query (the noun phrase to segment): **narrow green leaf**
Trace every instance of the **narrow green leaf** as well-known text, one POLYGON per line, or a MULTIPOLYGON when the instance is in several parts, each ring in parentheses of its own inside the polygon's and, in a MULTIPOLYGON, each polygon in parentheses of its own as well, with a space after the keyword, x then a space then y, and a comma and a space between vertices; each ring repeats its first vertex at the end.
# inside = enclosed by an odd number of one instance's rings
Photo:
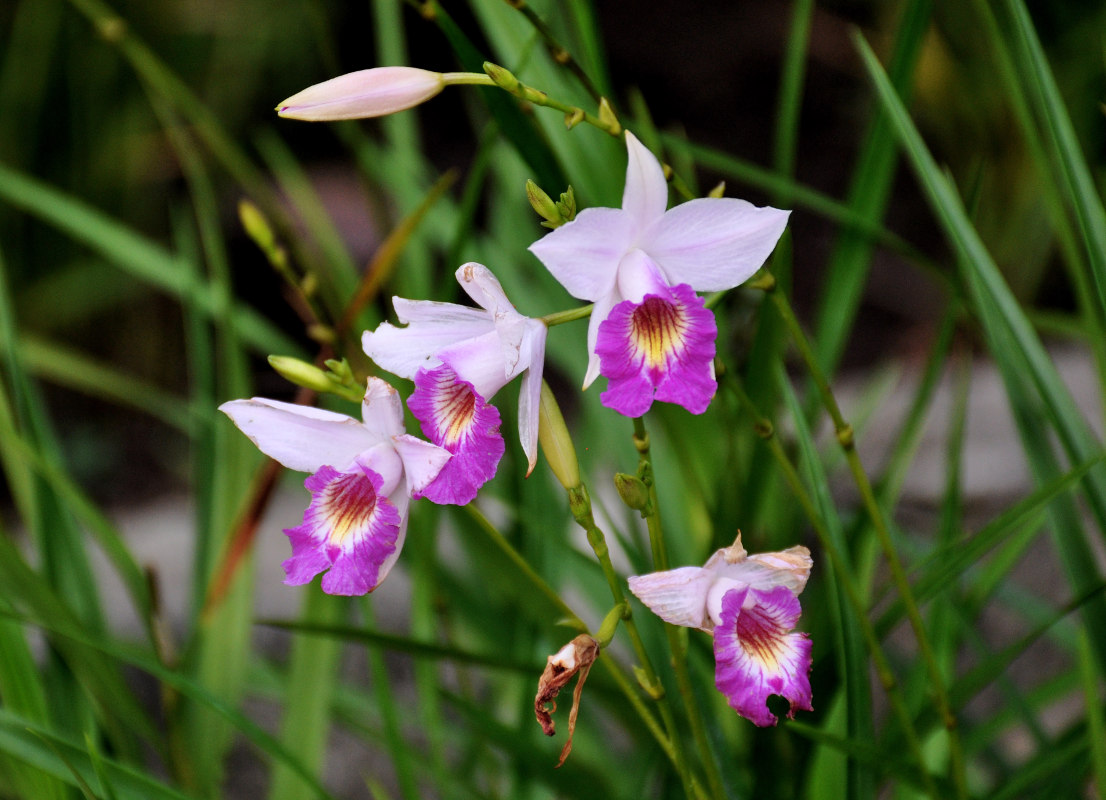
MULTIPOLYGON (((853 610, 842 589, 837 587, 837 583, 851 578, 829 569, 829 586, 835 598, 834 620, 838 640, 836 648, 840 674, 844 677, 847 714, 847 739, 854 742, 874 742, 876 738, 870 689, 869 663, 863 635, 857 626, 853 610)), ((819 514, 838 552, 844 555, 850 551, 837 511, 829 492, 829 482, 818 459, 817 450, 800 404, 783 370, 782 363, 777 362, 777 379, 796 431, 802 467, 807 476, 807 485, 811 487, 819 514)), ((869 766, 850 758, 848 765, 848 778, 844 796, 851 798, 875 798, 875 775, 869 766)))
MULTIPOLYGON (((176 258, 161 247, 80 200, 42 182, 0 164, 0 200, 36 217, 74 239, 87 245, 132 276, 182 301, 191 302, 209 315, 216 313, 218 305, 210 286, 194 279, 176 258)), ((263 353, 277 352, 300 353, 299 346, 257 313, 245 307, 236 307, 240 335, 256 350, 263 353)))

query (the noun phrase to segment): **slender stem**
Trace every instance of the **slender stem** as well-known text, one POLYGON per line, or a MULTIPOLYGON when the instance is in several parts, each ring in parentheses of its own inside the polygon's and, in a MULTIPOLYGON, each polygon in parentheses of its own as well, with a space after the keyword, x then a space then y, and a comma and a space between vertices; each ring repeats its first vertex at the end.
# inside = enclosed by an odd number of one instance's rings
POLYGON ((555 62, 567 68, 577 79, 594 101, 599 102, 602 96, 595 84, 568 50, 558 41, 549 27, 532 8, 523 0, 506 0, 507 4, 521 12, 542 37, 551 56, 555 62))
POLYGON ((623 128, 606 103, 600 103, 600 116, 595 116, 576 106, 554 99, 544 92, 524 84, 508 70, 490 62, 485 62, 484 68, 494 84, 516 97, 539 106, 551 108, 564 113, 566 125, 571 128, 580 123, 585 122, 613 136, 620 136, 623 128))
POLYGON ((927 793, 935 800, 940 800, 941 796, 928 770, 924 768, 925 756, 908 708, 899 690, 897 680, 888 660, 882 649, 877 633, 867 615, 866 605, 853 579, 852 573, 805 488, 796 468, 785 451, 770 420, 763 416, 732 372, 728 370, 723 373, 723 381, 754 420, 754 430, 764 440, 783 471, 784 478, 809 520, 837 576, 866 642, 879 681, 888 699, 915 761, 919 765, 927 793))
POLYGON ((589 317, 595 304, 590 304, 578 308, 556 312, 540 317, 539 320, 549 327, 589 317))
POLYGON ((948 734, 954 785, 960 798, 968 797, 966 767, 955 713, 950 704, 939 665, 925 629, 925 625, 904 568, 895 548, 887 522, 856 449, 852 426, 845 420, 828 381, 784 292, 776 290, 773 279, 772 285, 764 289, 772 299, 807 367, 833 423, 838 441, 841 446, 888 565, 893 582, 901 597, 924 664, 930 678, 938 711, 948 734))
POLYGON ((590 498, 585 485, 581 483, 576 487, 568 490, 570 507, 577 523, 586 531, 588 540, 604 573, 611 593, 616 605, 621 604, 624 608, 622 620, 640 665, 639 682, 648 694, 656 701, 668 734, 667 738, 672 744, 670 755, 683 781, 686 794, 690 798, 693 794, 690 772, 685 761, 683 750, 679 745, 678 727, 661 683, 653 667, 631 614, 631 608, 622 591, 621 582, 611 560, 604 533, 594 522, 590 498))
MULTIPOLYGON (((686 771, 683 761, 681 749, 677 746, 677 730, 671 710, 661 697, 657 702, 667 734, 663 731, 633 685, 615 660, 608 658, 601 660, 674 766, 683 776, 686 771)), ((566 618, 570 626, 587 633, 587 626, 575 612, 529 564, 498 530, 476 507, 470 504, 464 507, 480 528, 520 571, 522 576, 556 607, 566 618)), ((643 661, 643 669, 648 668, 648 661, 643 661)), ((660 687, 654 673, 653 680, 660 687)))
POLYGON ((462 72, 448 72, 441 75, 444 85, 479 85, 492 86, 496 85, 489 75, 484 73, 462 72))
MULTIPOLYGON (((677 626, 665 622, 665 629, 679 690, 705 772, 711 795, 717 797, 725 797, 723 784, 694 692, 687 661, 687 634, 677 626)), ((649 437, 642 417, 633 419, 634 427, 633 441, 639 455, 639 477, 648 489, 649 495, 648 503, 644 512, 655 569, 663 571, 668 569, 668 558, 664 540, 652 464, 649 437)))

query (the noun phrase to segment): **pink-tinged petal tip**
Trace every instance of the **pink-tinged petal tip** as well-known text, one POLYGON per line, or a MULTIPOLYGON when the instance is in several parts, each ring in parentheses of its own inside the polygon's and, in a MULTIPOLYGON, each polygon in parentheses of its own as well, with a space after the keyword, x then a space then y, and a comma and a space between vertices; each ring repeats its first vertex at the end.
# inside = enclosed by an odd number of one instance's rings
POLYGON ((608 389, 600 395, 603 404, 628 417, 641 417, 651 406, 654 400, 677 403, 696 415, 706 410, 717 388, 712 372, 717 329, 713 314, 685 283, 668 290, 667 295, 647 294, 641 303, 625 301, 616 305, 599 327, 595 350, 600 360, 600 374, 608 378, 608 389))
POLYGON ((759 726, 775 726, 778 720, 767 707, 769 695, 780 695, 790 703, 788 718, 793 717, 796 709, 813 711, 809 672, 812 664, 811 643, 806 634, 792 632, 802 611, 798 599, 787 587, 779 586, 765 592, 745 587, 731 589, 723 596, 721 622, 714 630, 714 649, 716 661, 716 686, 734 710, 759 726))
POLYGON ((340 76, 309 87, 281 102, 276 109, 279 115, 286 118, 310 121, 329 121, 383 116, 414 107, 438 94, 445 85, 443 77, 440 73, 409 67, 383 67, 358 71, 340 76))
POLYGON ((285 531, 292 545, 292 556, 283 563, 287 585, 299 585, 310 582, 317 574, 326 570, 322 580, 323 592, 337 595, 361 595, 371 592, 381 583, 394 560, 401 529, 401 515, 389 499, 380 494, 384 481, 379 474, 358 464, 343 473, 325 465, 304 482, 312 497, 301 525, 285 531))

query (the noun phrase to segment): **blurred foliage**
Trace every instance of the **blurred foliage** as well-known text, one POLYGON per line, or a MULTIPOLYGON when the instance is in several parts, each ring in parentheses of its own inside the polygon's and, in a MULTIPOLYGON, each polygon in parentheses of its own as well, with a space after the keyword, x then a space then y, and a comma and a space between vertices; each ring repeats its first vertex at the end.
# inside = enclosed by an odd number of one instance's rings
MULTIPOLYGON (((681 777, 640 708, 655 708, 630 674, 631 651, 619 637, 589 681, 573 754, 561 771, 532 717, 532 694, 545 657, 570 638, 564 604, 594 629, 612 605, 602 575, 544 464, 527 480, 516 441, 474 510, 416 508, 398 576, 368 600, 345 602, 302 587, 302 616, 258 626, 257 599, 280 576, 276 564, 253 564, 256 540, 298 520, 261 518, 277 489, 302 493, 214 411, 220 401, 254 394, 291 400, 293 390, 267 367, 266 355, 344 355, 364 375, 356 334, 390 315, 390 295, 460 301, 451 272, 470 258, 492 266, 523 313, 541 315, 576 304, 524 249, 544 232, 525 199, 527 178, 556 198, 571 182, 580 208, 619 203, 625 150, 618 140, 487 88, 452 88, 421 108, 384 120, 319 126, 278 120, 270 109, 283 97, 333 75, 382 63, 477 71, 487 58, 563 100, 593 108, 587 89, 549 55, 531 20, 502 0, 438 3, 17 1, 0 5, 0 450, 7 503, 0 548, 0 798, 259 796, 253 777, 275 799, 341 792, 408 797, 683 797, 681 777), (191 581, 178 608, 101 507, 183 487, 193 518, 191 581), (239 200, 256 203, 288 261, 276 269, 239 226, 239 200), (140 629, 125 636, 101 596, 111 570, 140 629), (359 286, 367 302, 342 323, 359 286)), ((771 265, 779 291, 739 290, 718 299, 720 394, 706 416, 658 407, 648 420, 672 565, 697 564, 742 528, 751 551, 809 543, 817 560, 801 626, 815 639, 815 713, 771 730, 752 729, 713 690, 709 641, 691 632, 692 703, 705 711, 708 752, 730 797, 1072 797, 1106 788, 1102 701, 1106 656, 1100 558, 1106 512, 1101 443, 1055 370, 1040 338, 1047 333, 1089 352, 1106 386, 1106 243, 1103 239, 1103 4, 994 2, 613 4, 550 0, 533 7, 630 126, 698 193, 726 179, 728 194, 795 207, 789 234, 771 265), (900 501, 944 375, 966 382, 973 355, 997 365, 1034 484, 1024 495, 980 513, 962 493, 964 394, 945 433, 947 486, 919 522, 900 501), (854 471, 855 450, 821 434, 832 423, 846 445, 854 429, 830 413, 829 385, 841 366, 864 367, 865 397, 851 424, 864 442, 864 407, 879 408, 892 381, 871 366, 924 362, 887 461, 854 471), (1026 585, 1043 560, 1056 578, 1047 598, 1026 585), (814 334, 808 356, 788 296, 814 334), (1005 639, 989 627, 995 614, 1014 620, 1005 639), (1015 670, 1024 652, 1051 669, 1015 670)), ((640 520, 614 500, 609 475, 637 465, 630 421, 610 419, 594 389, 582 394, 584 325, 552 331, 546 373, 565 411, 598 514, 624 575, 652 569, 640 520)), ((634 605, 653 664, 669 663, 664 629, 634 605)), ((506 432, 515 427, 514 387, 499 402, 506 432)), ((695 720, 679 710, 677 731, 691 743, 695 720)))

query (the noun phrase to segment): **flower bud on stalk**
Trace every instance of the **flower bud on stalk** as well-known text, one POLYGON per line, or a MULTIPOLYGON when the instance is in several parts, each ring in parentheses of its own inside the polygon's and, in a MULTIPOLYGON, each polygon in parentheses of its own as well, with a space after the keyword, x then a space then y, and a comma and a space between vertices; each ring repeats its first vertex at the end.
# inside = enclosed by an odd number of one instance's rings
POLYGON ((548 384, 543 381, 541 394, 539 422, 539 442, 551 470, 565 489, 572 490, 581 485, 578 462, 572 440, 557 403, 548 384))
POLYGON ((281 117, 310 121, 327 121, 384 116, 417 106, 439 93, 446 84, 446 76, 440 73, 410 67, 394 66, 367 69, 340 76, 309 87, 281 102, 276 109, 281 117))

